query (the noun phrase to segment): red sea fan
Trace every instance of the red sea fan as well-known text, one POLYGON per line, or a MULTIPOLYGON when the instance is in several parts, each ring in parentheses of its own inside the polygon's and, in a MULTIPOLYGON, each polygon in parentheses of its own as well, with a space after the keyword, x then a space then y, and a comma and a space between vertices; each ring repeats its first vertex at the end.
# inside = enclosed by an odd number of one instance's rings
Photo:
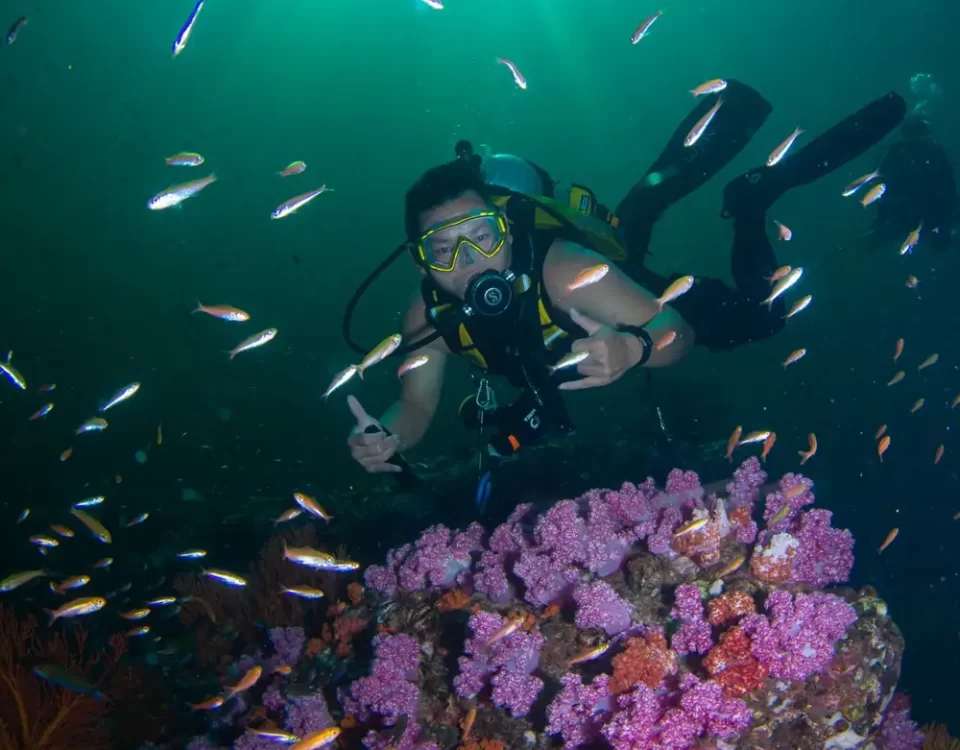
POLYGON ((110 703, 44 682, 32 673, 31 667, 40 661, 62 665, 96 683, 110 699, 118 697, 114 691, 128 692, 136 688, 132 673, 118 663, 126 650, 126 639, 115 635, 108 648, 90 656, 86 654, 87 630, 79 625, 67 637, 57 631, 45 639, 38 636, 36 619, 30 615, 21 621, 11 609, 0 606, 0 750, 109 750, 111 744, 103 720, 112 707, 110 703))

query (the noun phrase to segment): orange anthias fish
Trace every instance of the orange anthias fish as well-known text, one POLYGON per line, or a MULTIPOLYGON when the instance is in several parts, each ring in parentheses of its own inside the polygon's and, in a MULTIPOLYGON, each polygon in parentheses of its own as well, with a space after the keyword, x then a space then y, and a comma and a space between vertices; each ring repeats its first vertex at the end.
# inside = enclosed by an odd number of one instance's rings
POLYGON ((352 364, 336 374, 321 397, 325 400, 336 390, 345 384, 357 374, 359 366, 356 364, 352 364))
POLYGON ((774 445, 776 441, 776 433, 772 431, 766 439, 763 444, 761 455, 761 461, 765 462, 768 456, 770 451, 774 445))
POLYGON ((584 269, 579 272, 568 286, 568 291, 573 291, 596 283, 603 279, 610 270, 610 266, 606 263, 602 263, 591 267, 584 269))
POLYGON ((466 716, 463 720, 461 724, 462 731, 461 744, 464 744, 469 741, 471 732, 477 715, 477 711, 475 705, 469 709, 469 710, 466 716))
POLYGON ((879 183, 869 190, 867 194, 861 199, 861 204, 863 207, 867 207, 881 198, 884 194, 886 190, 886 185, 883 183, 879 183))
POLYGON ((805 132, 798 127, 772 151, 768 157, 766 164, 769 167, 773 167, 783 159, 798 137, 805 132))
POLYGON ((262 666, 255 666, 250 668, 236 685, 227 688, 227 699, 231 698, 237 694, 246 691, 255 685, 262 675, 262 666))
POLYGON ((412 356, 403 362, 397 370, 397 377, 402 378, 405 374, 426 364, 430 359, 429 355, 423 354, 412 356))
POLYGON ((792 231, 787 226, 776 220, 774 222, 778 228, 778 237, 780 241, 790 241, 793 235, 792 231))
POLYGON ((898 338, 895 345, 895 352, 893 358, 894 362, 898 360, 902 353, 904 348, 904 338, 898 338))
POLYGON ((209 710, 218 708, 222 706, 224 702, 224 698, 220 696, 215 696, 196 704, 189 704, 192 710, 196 711, 199 710, 209 710))
POLYGON ((887 428, 887 424, 882 424, 878 429, 875 435, 875 440, 879 440, 886 432, 887 428))
POLYGON ((943 457, 945 448, 943 444, 940 444, 935 451, 934 464, 938 464, 943 457))
MULTIPOLYGON (((805 492, 809 488, 803 483, 797 483, 792 486, 783 493, 785 498, 788 500, 792 500, 805 492)), ((815 442, 815 438, 811 432, 811 436, 815 442)))
POLYGON ((899 529, 895 527, 888 534, 881 545, 878 550, 878 554, 883 552, 895 539, 899 533, 899 529))
POLYGON ((690 90, 691 94, 696 97, 707 94, 718 93, 726 88, 728 84, 726 80, 722 79, 712 79, 701 84, 694 89, 690 90))
POLYGON ((300 492, 294 492, 293 497, 298 506, 310 514, 328 523, 334 518, 312 497, 300 492))
POLYGON ((300 739, 296 744, 289 746, 291 750, 317 750, 333 742, 340 736, 342 729, 337 726, 317 731, 309 734, 300 739))
POLYGON ((882 464, 883 461, 883 455, 888 449, 891 443, 891 439, 890 435, 884 435, 880 440, 877 447, 877 451, 879 459, 882 464))
POLYGON ((277 174, 284 177, 300 174, 306 170, 307 166, 304 161, 299 160, 291 163, 277 174))
POLYGON ((112 542, 112 534, 99 521, 80 509, 73 507, 69 512, 84 524, 87 528, 100 542, 108 544, 112 542))
POLYGON ((798 361, 806 355, 807 351, 805 348, 801 348, 794 351, 783 361, 782 366, 785 369, 790 365, 798 361))
POLYGON ((906 254, 912 251, 919 241, 920 235, 923 225, 922 221, 915 230, 911 231, 901 246, 900 251, 900 255, 906 254))
POLYGON ((937 363, 939 357, 937 353, 933 353, 926 358, 918 367, 918 371, 922 370, 937 363))
POLYGON ((73 451, 73 447, 69 447, 60 454, 59 459, 61 462, 65 461, 71 457, 73 451))
POLYGON ((656 301, 659 309, 662 313, 664 305, 679 297, 689 291, 696 281, 693 276, 688 275, 677 279, 672 283, 668 287, 656 301))
POLYGON ((727 443, 726 455, 725 456, 728 461, 732 461, 732 457, 736 448, 739 444, 740 438, 742 434, 742 426, 737 426, 730 436, 727 443))
POLYGON ((661 351, 674 342, 677 338, 677 332, 675 331, 669 331, 660 338, 656 343, 654 347, 655 351, 661 351))
POLYGON ((631 44, 637 44, 645 37, 654 23, 662 15, 662 11, 659 10, 645 19, 636 29, 631 36, 631 44))
POLYGON ((506 619, 505 623, 489 638, 485 645, 488 647, 517 631, 525 622, 526 616, 521 613, 506 619))
POLYGON ((801 465, 805 464, 806 462, 816 454, 818 446, 816 436, 813 432, 808 435, 809 450, 805 451, 798 451, 798 453, 801 458, 801 465))
POLYGON ((785 277, 792 271, 792 267, 788 265, 784 265, 775 270, 773 274, 765 279, 772 285, 781 279, 785 277))
POLYGON ((250 319, 250 315, 246 312, 240 309, 227 305, 205 305, 198 301, 197 306, 191 313, 196 313, 201 312, 220 319, 235 322, 245 322, 250 319))

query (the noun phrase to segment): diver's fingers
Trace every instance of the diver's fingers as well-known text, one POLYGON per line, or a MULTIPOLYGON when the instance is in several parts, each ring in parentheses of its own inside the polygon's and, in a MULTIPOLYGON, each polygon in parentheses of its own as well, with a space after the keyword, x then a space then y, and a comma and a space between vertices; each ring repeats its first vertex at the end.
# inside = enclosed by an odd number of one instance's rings
POLYGON ((347 398, 347 403, 350 410, 356 420, 359 430, 365 430, 370 424, 377 425, 376 421, 368 414, 362 406, 357 398, 350 394, 347 398))
POLYGON ((608 379, 603 377, 595 376, 590 376, 579 380, 573 381, 568 381, 560 384, 557 389, 566 390, 577 390, 603 386, 608 384, 608 379))
POLYGON ((611 371, 606 361, 593 359, 595 357, 591 357, 578 365, 577 372, 584 377, 601 377, 610 375, 611 371))
POLYGON ((384 462, 379 463, 375 463, 368 465, 364 465, 364 468, 370 473, 396 473, 402 471, 401 467, 395 465, 395 464, 384 462))
POLYGON ((604 325, 596 321, 580 312, 578 309, 571 308, 568 313, 574 322, 590 335, 592 335, 600 330, 604 325))

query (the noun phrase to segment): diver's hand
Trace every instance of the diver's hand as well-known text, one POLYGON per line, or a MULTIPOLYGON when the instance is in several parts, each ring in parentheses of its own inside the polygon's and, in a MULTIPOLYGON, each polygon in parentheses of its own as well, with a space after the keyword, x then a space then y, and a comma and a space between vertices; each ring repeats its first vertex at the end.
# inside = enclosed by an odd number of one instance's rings
POLYGON ((604 386, 616 381, 637 362, 632 355, 630 342, 631 334, 618 331, 612 327, 598 322, 572 308, 568 311, 572 320, 589 334, 588 338, 582 338, 574 341, 571 348, 573 352, 588 351, 591 355, 578 365, 578 372, 585 377, 579 380, 564 382, 557 387, 563 390, 574 390, 604 386))
POLYGON ((401 466, 388 462, 397 452, 399 445, 399 438, 395 435, 387 435, 377 421, 368 414, 357 399, 351 395, 347 397, 348 406, 358 422, 351 431, 347 442, 352 456, 368 473, 402 472, 401 466), (376 432, 364 432, 371 425, 381 428, 376 432))

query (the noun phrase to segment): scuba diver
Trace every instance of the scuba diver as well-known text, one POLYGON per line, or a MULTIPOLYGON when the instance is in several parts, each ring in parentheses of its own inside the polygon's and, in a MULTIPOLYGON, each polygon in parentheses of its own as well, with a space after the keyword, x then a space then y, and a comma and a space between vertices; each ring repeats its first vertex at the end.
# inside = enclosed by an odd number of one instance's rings
POLYGON ((400 255, 409 254, 421 272, 421 290, 404 318, 404 344, 395 355, 421 354, 422 365, 404 375, 400 397, 377 423, 351 400, 358 424, 347 438, 352 457, 369 472, 410 473, 400 453, 418 443, 428 429, 438 405, 446 362, 452 354, 465 357, 482 370, 479 388, 461 404, 460 416, 468 427, 493 430, 485 445, 488 456, 505 457, 546 436, 569 434, 574 429, 562 399, 562 391, 608 385, 634 367, 662 367, 675 363, 696 343, 716 352, 772 336, 783 327, 784 301, 777 299, 769 309, 761 304, 771 289, 765 279, 778 265, 767 235, 766 212, 785 191, 817 180, 867 151, 902 122, 906 102, 894 92, 875 100, 773 167, 759 166, 734 179, 725 188, 721 217, 733 220, 732 288, 718 279, 699 278, 686 294, 672 295, 683 275, 664 277, 643 266, 654 226, 665 210, 711 178, 741 151, 773 109, 759 93, 737 80, 727 80, 722 107, 701 138, 688 148, 684 140, 716 104, 716 96, 703 96, 673 134, 662 153, 613 212, 597 202, 590 189, 575 185, 561 198, 546 170, 514 156, 500 155, 482 159, 465 141, 457 144, 455 161, 427 170, 406 194, 404 242, 359 286, 344 315, 343 332, 352 349, 366 353, 350 336, 350 318, 361 296, 380 273, 400 255), (503 375, 522 392, 514 404, 499 407, 486 376, 503 375), (597 282, 580 288, 573 281, 605 262, 610 270, 597 282), (673 344, 655 346, 674 333, 673 344), (579 352, 573 366, 560 368, 579 352))
POLYGON ((893 242, 901 243, 909 232, 922 225, 923 243, 942 251, 949 246, 953 232, 954 210, 957 200, 957 190, 954 169, 944 147, 934 139, 929 122, 917 113, 906 118, 900 128, 901 140, 893 143, 881 161, 877 170, 887 189, 883 199, 877 203, 877 213, 873 226, 864 237, 869 244, 893 242))

